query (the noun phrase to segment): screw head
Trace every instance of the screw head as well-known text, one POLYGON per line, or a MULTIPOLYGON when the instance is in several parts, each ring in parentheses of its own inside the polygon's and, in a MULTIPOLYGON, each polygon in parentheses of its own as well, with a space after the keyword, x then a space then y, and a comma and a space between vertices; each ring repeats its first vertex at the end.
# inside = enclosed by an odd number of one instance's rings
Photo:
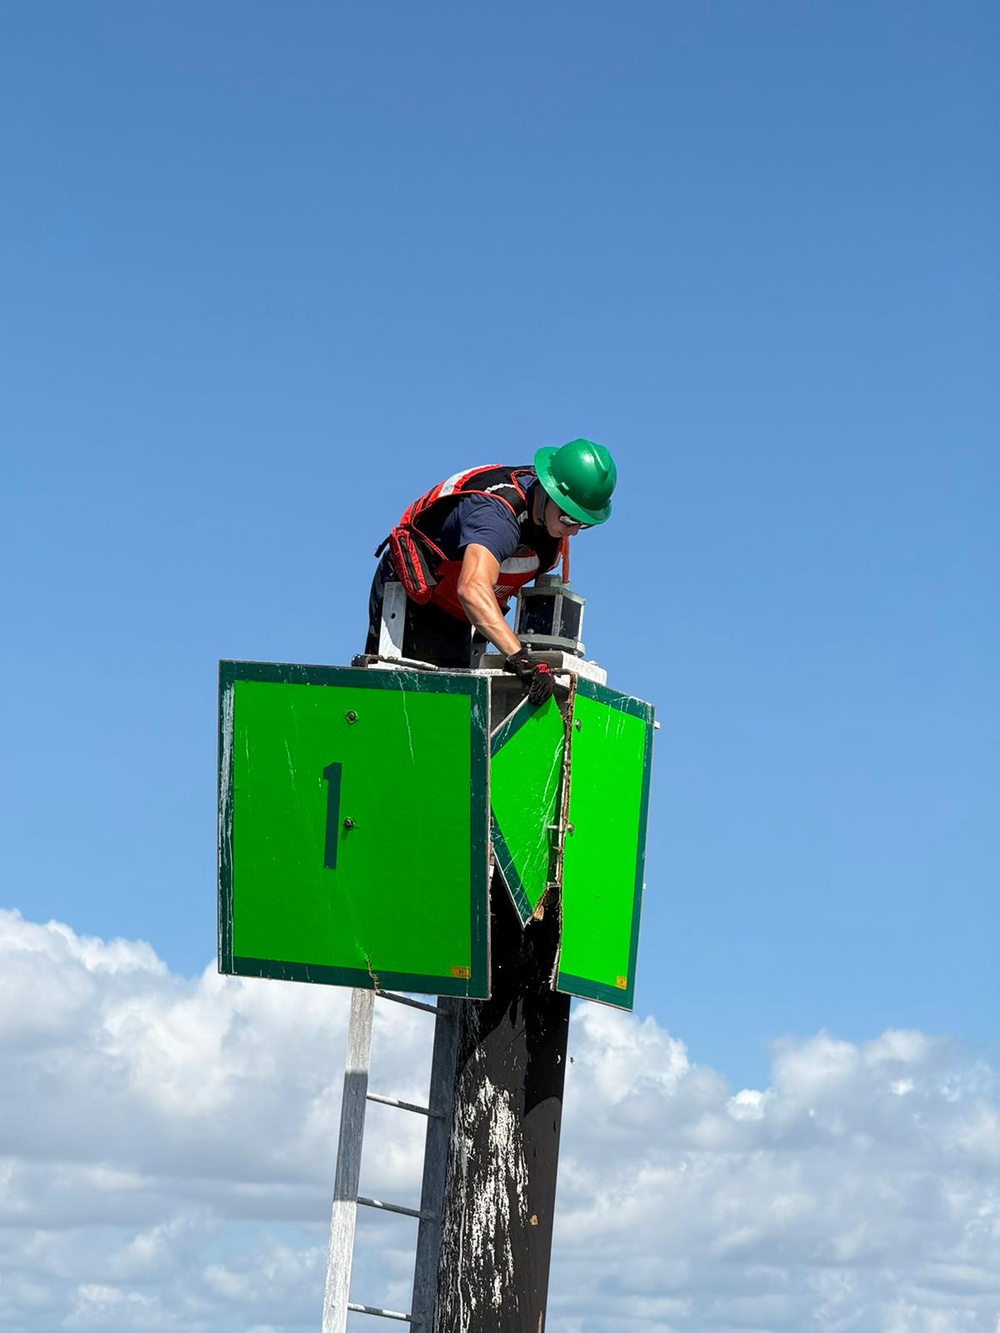
POLYGON ((345 720, 350 724, 354 724, 357 720, 357 714, 352 709, 345 714, 345 720))
POLYGON ((343 826, 345 830, 349 830, 355 827, 355 823, 353 819, 347 816, 343 821, 343 826))

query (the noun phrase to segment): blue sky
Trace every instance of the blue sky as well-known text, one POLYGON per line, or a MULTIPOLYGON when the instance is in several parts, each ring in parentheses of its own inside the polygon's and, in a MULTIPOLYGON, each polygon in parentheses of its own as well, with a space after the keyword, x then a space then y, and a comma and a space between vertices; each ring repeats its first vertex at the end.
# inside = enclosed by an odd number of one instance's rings
POLYGON ((956 1037, 996 1053, 998 907, 996 666, 998 11, 991 3, 722 3, 353 5, 94 3, 6 6, 0 45, 3 307, 4 762, 0 776, 5 878, 0 905, 92 935, 147 940, 175 973, 196 975, 215 952, 215 673, 219 657, 346 664, 361 645, 373 548, 410 498, 465 464, 528 460, 536 447, 587 434, 612 448, 621 474, 612 522, 574 542, 573 583, 588 599, 585 640, 616 686, 654 701, 660 716, 637 1004, 737 1087, 765 1083, 773 1041, 825 1031, 858 1043, 896 1026, 956 1037))

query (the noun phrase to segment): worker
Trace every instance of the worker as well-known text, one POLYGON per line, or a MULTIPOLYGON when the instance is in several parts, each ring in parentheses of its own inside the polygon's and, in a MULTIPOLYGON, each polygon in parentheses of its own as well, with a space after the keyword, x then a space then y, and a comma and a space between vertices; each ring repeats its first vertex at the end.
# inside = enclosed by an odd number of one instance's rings
POLYGON ((371 586, 367 654, 378 654, 384 590, 390 579, 402 583, 406 596, 406 613, 402 643, 402 656, 464 670, 470 666, 473 629, 494 645, 504 658, 504 667, 519 677, 533 703, 542 703, 553 694, 554 682, 549 667, 520 642, 504 618, 511 594, 556 564, 563 539, 608 520, 617 474, 614 462, 606 447, 578 438, 558 448, 544 447, 536 451, 532 467, 489 465, 459 472, 412 503, 375 554, 382 555, 371 586))

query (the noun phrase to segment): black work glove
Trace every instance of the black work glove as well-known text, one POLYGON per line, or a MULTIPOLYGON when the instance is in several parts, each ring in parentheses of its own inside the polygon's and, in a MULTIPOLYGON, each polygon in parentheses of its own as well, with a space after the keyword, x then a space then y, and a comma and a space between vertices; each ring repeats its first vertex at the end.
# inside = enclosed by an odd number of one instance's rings
POLYGON ((504 669, 516 675, 526 689, 529 702, 534 705, 541 705, 554 695, 557 685, 548 664, 532 657, 527 645, 522 644, 518 652, 508 655, 504 661, 504 669))

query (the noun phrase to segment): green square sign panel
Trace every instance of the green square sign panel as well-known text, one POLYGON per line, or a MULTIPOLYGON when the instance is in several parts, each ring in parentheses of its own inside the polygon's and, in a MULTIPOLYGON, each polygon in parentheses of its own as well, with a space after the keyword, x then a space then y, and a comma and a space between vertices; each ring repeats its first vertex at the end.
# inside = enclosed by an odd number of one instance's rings
POLYGON ((563 859, 561 944, 556 986, 561 991, 631 1010, 633 1002, 642 889, 654 713, 650 704, 582 679, 577 682, 572 729, 568 825, 563 859))
POLYGON ((539 708, 523 700, 495 731, 491 741, 490 791, 493 845, 496 860, 523 924, 527 923, 538 906, 550 881, 550 860, 553 843, 552 831, 557 822, 565 747, 565 723, 556 700, 552 698, 539 708))
POLYGON ((467 675, 225 662, 220 664, 220 970, 227 973, 471 997, 488 995, 488 773, 489 700, 487 680, 467 675))

